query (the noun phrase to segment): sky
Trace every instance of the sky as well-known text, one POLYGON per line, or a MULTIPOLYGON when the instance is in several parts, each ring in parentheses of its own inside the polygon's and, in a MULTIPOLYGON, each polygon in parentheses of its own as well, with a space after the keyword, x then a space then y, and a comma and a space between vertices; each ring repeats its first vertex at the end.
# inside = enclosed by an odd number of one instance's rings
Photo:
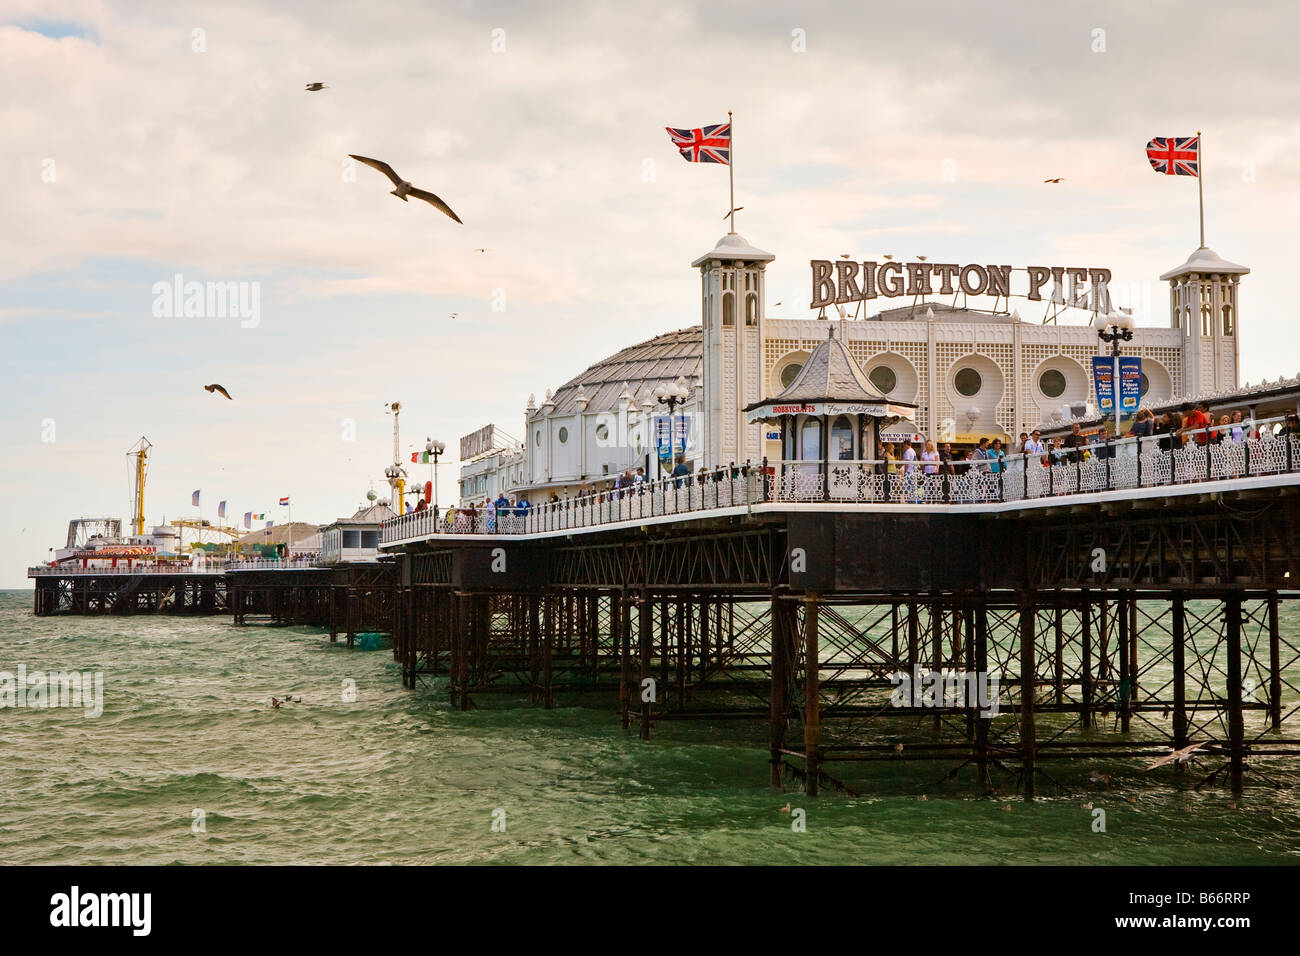
POLYGON ((458 438, 491 422, 520 437, 525 404, 624 346, 699 322, 699 280, 688 264, 727 231, 727 168, 682 161, 663 130, 733 120, 737 232, 777 256, 768 271, 769 316, 808 316, 809 260, 839 256, 1109 267, 1116 304, 1134 307, 1139 325, 1167 325, 1167 290, 1157 279, 1198 246, 1196 180, 1154 174, 1143 151, 1152 136, 1203 134, 1207 246, 1253 270, 1241 287, 1241 374, 1248 382, 1298 373, 1300 337, 1287 306, 1300 202, 1300 128, 1295 117, 1300 9, 1289 3, 929 3, 922 7, 871 2, 551 3, 473 2, 133 3, 0 0, 0 400, 0 542, 0 587, 29 587, 25 569, 62 543, 73 516, 130 516, 127 450, 143 435, 153 444, 146 505, 148 522, 196 516, 189 494, 201 488, 204 514, 263 512, 323 523, 355 509, 392 459, 391 401, 402 402, 402 454, 435 437, 449 446, 438 476, 441 500, 454 497, 458 438), (422 202, 399 203, 380 173, 347 162, 349 152, 387 159, 403 177, 440 195, 464 221, 459 225, 422 202), (192 316, 166 292, 177 277, 243 292, 246 311, 205 307, 192 316), (201 388, 221 382, 234 401, 201 388))

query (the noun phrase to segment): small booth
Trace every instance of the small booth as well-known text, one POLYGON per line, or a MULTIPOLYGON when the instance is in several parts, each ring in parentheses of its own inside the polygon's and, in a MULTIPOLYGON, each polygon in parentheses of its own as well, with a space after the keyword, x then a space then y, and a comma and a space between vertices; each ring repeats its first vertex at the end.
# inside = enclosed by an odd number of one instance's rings
POLYGON ((883 447, 882 435, 897 424, 911 430, 916 405, 889 400, 876 389, 851 356, 841 338, 832 333, 813 352, 789 386, 777 396, 746 407, 746 421, 779 425, 781 439, 781 460, 775 467, 779 496, 798 499, 854 499, 871 496, 867 489, 875 483, 867 480, 881 470, 876 467, 883 447))

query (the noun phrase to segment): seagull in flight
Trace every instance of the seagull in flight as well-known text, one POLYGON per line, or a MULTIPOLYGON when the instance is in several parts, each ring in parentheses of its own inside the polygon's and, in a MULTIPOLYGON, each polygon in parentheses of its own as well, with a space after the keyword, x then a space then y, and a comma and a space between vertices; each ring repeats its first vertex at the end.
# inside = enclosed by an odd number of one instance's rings
POLYGON ((745 207, 741 206, 739 207, 735 207, 726 214, 722 217, 725 219, 732 215, 737 211, 743 210, 745 207))
POLYGON ((204 388, 207 392, 212 393, 219 392, 229 400, 233 400, 228 392, 221 384, 213 384, 205 385, 204 388))
POLYGON ((1063 181, 1066 177, 1059 177, 1057 178, 1050 178, 1043 181, 1045 183, 1059 183, 1063 181))
POLYGON ((305 91, 319 91, 328 88, 323 82, 310 82, 305 85, 305 91))
POLYGON ((404 201, 410 196, 426 201, 458 223, 463 222, 443 200, 433 193, 415 187, 408 181, 403 180, 388 163, 378 160, 349 153, 350 158, 376 169, 388 177, 396 187, 390 194, 404 201))
POLYGON ((478 248, 473 251, 475 251, 479 253, 486 253, 487 249, 485 248, 478 248))

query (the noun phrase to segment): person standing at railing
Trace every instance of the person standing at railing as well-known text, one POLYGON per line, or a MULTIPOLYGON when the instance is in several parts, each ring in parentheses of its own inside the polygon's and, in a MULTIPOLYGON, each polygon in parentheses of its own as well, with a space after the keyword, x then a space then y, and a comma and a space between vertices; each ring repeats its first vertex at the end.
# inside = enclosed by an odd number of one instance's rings
POLYGON ((676 465, 673 470, 671 476, 676 479, 675 488, 681 488, 684 480, 690 473, 685 460, 685 456, 678 456, 676 465))
POLYGON ((1245 429, 1243 423, 1243 414, 1239 409, 1233 413, 1230 422, 1230 439, 1235 443, 1242 443, 1245 439, 1245 429))
POLYGON ((904 463, 903 470, 905 475, 912 475, 916 469, 915 462, 917 458, 917 453, 913 444, 907 441, 904 449, 902 459, 904 463))
POLYGON ((891 443, 885 443, 883 447, 882 457, 885 463, 885 473, 892 476, 898 472, 898 468, 897 459, 895 455, 895 446, 891 443))
POLYGON ((971 454, 971 460, 977 463, 971 467, 980 472, 986 473, 990 471, 988 463, 989 453, 989 439, 985 437, 981 437, 976 447, 971 454))
POLYGON ((934 475, 938 473, 940 456, 932 440, 925 440, 924 449, 920 457, 925 464, 923 466, 923 472, 927 475, 934 475))
POLYGON ((1045 449, 1041 439, 1041 431, 1035 428, 1025 443, 1023 450, 1025 454, 1042 457, 1045 453, 1045 449))
POLYGON ((1208 414, 1206 405, 1202 403, 1195 406, 1193 410, 1183 420, 1179 433, 1186 444, 1186 437, 1190 436, 1197 444, 1203 447, 1209 442, 1209 434, 1208 429, 1213 423, 1208 414))
POLYGON ((994 438, 987 453, 987 459, 989 462, 989 471, 993 474, 999 474, 1003 471, 1006 455, 1001 438, 994 438))
POLYGON ((1080 423, 1076 422, 1071 425, 1071 432, 1065 439, 1063 443, 1064 447, 1068 450, 1068 461, 1072 463, 1076 462, 1080 460, 1081 449, 1087 444, 1087 440, 1081 431, 1080 423))
POLYGON ((941 447, 939 454, 939 474, 949 476, 954 476, 956 472, 954 464, 955 458, 950 442, 945 442, 941 447))

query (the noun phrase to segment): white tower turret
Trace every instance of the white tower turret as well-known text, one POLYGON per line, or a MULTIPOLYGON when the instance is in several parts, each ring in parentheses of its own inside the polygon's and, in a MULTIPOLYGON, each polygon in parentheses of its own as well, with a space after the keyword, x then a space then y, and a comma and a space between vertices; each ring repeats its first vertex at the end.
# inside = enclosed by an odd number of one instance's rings
POLYGON ((1236 388, 1238 383, 1238 284, 1241 277, 1250 272, 1249 268, 1224 260, 1206 246, 1195 250, 1184 264, 1161 275, 1161 280, 1170 282, 1170 326, 1183 330, 1183 394, 1192 395, 1209 391, 1236 388))
POLYGON ((765 306, 765 268, 776 256, 751 246, 743 237, 731 232, 720 239, 714 249, 691 263, 700 270, 702 282, 703 364, 704 403, 702 411, 703 427, 697 430, 701 443, 702 465, 709 468, 762 457, 762 425, 746 425, 742 408, 764 398, 762 349, 765 306))

